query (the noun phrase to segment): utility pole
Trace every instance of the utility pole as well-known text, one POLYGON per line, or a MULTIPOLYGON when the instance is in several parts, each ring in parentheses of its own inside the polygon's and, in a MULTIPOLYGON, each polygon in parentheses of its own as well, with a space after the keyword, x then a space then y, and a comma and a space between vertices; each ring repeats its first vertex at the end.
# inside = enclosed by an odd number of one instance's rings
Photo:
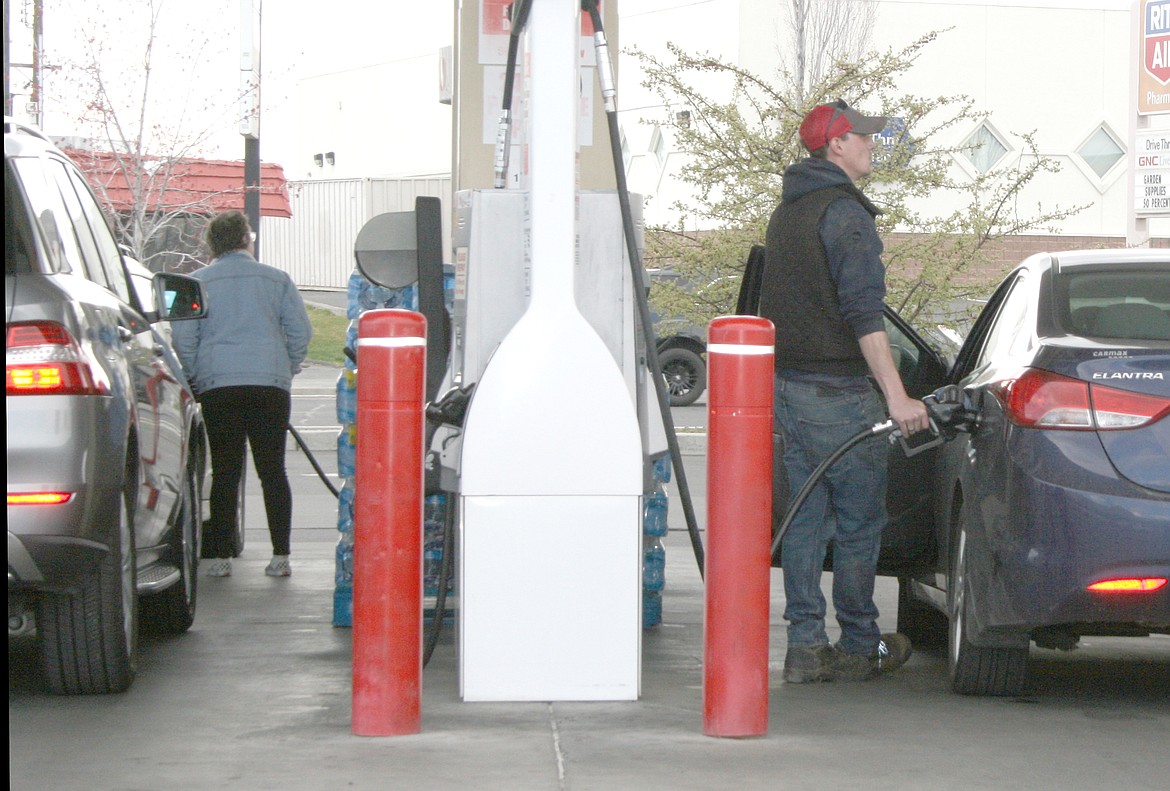
POLYGON ((244 212, 257 236, 254 249, 258 259, 260 253, 261 191, 260 143, 259 138, 260 116, 260 70, 261 18, 262 0, 241 0, 241 89, 242 111, 239 131, 244 136, 245 148, 244 154, 245 208, 244 212))

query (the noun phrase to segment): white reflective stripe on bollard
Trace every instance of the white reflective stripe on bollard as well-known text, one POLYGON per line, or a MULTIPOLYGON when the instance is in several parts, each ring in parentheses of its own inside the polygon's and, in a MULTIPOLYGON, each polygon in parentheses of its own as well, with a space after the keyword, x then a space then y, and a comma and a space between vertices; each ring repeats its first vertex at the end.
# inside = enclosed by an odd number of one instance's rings
POLYGON ((358 346, 367 346, 386 347, 390 348, 397 347, 424 346, 427 339, 419 337, 375 337, 371 338, 358 338, 358 346))
POLYGON ((754 355, 773 354, 775 350, 773 346, 746 344, 732 344, 717 343, 713 344, 708 344, 707 349, 708 353, 718 353, 744 355, 754 355))

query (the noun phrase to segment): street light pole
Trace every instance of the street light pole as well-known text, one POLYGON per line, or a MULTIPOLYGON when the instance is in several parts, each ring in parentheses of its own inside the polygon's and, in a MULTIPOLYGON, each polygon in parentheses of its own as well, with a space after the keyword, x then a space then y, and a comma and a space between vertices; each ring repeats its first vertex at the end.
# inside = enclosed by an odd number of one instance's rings
POLYGON ((260 56, 262 0, 241 0, 241 88, 242 110, 240 129, 245 141, 244 160, 244 182, 245 191, 244 212, 257 236, 254 249, 258 259, 260 252, 260 213, 261 180, 259 128, 260 124, 260 56))

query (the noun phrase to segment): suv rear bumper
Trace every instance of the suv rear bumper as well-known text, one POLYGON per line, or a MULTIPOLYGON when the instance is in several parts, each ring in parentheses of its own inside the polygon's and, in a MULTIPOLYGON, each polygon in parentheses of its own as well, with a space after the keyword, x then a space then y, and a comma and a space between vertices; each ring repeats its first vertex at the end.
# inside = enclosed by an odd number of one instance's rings
POLYGON ((69 585, 91 562, 108 551, 110 539, 118 524, 126 459, 126 440, 129 417, 114 398, 101 396, 6 396, 7 443, 7 492, 12 493, 55 491, 74 494, 68 502, 58 505, 7 505, 9 587, 69 585))

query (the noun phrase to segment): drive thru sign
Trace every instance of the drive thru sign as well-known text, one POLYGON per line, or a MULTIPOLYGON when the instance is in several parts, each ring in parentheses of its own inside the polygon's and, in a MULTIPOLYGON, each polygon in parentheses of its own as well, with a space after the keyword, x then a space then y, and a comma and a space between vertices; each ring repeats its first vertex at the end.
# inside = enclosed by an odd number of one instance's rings
POLYGON ((1134 212, 1140 215, 1170 216, 1170 130, 1139 130, 1136 134, 1131 169, 1134 179, 1134 212))

